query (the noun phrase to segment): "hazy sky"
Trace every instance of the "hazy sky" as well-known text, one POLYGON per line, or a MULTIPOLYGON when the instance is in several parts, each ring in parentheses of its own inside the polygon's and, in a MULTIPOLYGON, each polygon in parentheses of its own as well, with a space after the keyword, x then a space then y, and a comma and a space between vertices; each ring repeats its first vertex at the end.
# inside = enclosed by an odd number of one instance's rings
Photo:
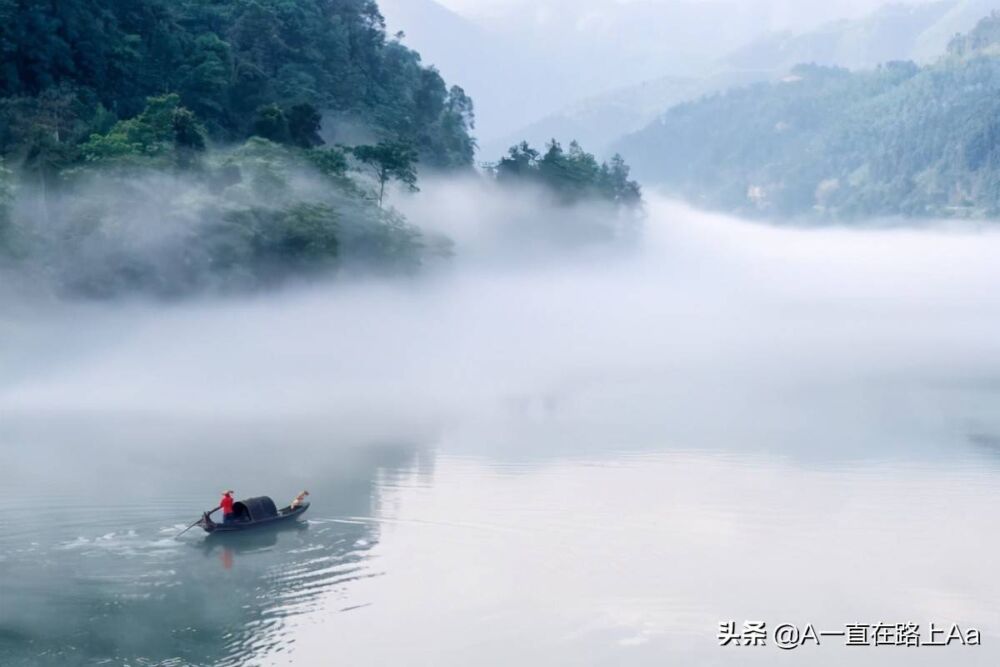
MULTIPOLYGON (((814 10, 819 7, 830 8, 848 13, 859 11, 866 11, 878 6, 891 3, 895 4, 924 2, 930 0, 834 0, 827 2, 820 2, 816 0, 743 0, 742 4, 759 6, 770 9, 789 8, 803 8, 803 10, 814 10)), ((499 7, 507 7, 539 4, 537 0, 438 0, 439 3, 455 10, 474 11, 499 7)), ((606 0, 611 4, 627 4, 637 2, 664 3, 672 0, 606 0)), ((694 3, 724 2, 724 0, 688 0, 694 3)))
MULTIPOLYGON (((794 26, 811 25, 836 18, 860 16, 883 4, 920 4, 931 0, 739 0, 737 4, 743 7, 753 6, 759 8, 763 17, 772 25, 785 25, 794 26)), ((470 16, 508 13, 512 10, 523 8, 527 11, 538 11, 547 5, 556 4, 553 0, 436 0, 441 4, 456 11, 470 16)), ((619 4, 668 4, 677 0, 580 0, 580 4, 595 7, 619 4)), ((735 4, 726 0, 687 0, 691 4, 735 4)))
MULTIPOLYGON (((408 44, 420 51, 426 62, 436 65, 449 81, 459 82, 476 99, 480 144, 495 153, 498 146, 520 136, 521 128, 595 95, 667 76, 702 76, 717 69, 717 60, 770 31, 805 32, 833 20, 862 17, 882 5, 925 2, 915 0, 379 0, 391 29, 405 30, 408 44), (443 5, 466 18, 465 22, 439 10, 443 5)), ((902 49, 896 58, 910 57, 902 49)), ((949 35, 961 27, 948 26, 949 35)))

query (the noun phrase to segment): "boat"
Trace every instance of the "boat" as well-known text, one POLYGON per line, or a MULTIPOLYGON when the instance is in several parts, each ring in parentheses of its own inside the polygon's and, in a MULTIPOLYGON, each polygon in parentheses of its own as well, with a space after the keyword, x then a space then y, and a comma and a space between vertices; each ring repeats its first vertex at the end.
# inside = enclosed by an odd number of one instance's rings
POLYGON ((229 521, 218 523, 212 520, 209 512, 204 513, 201 519, 196 524, 210 534, 233 533, 262 527, 279 525, 293 521, 304 513, 310 505, 308 501, 294 507, 288 506, 278 509, 272 499, 266 496, 262 496, 238 501, 233 504, 233 516, 229 521))

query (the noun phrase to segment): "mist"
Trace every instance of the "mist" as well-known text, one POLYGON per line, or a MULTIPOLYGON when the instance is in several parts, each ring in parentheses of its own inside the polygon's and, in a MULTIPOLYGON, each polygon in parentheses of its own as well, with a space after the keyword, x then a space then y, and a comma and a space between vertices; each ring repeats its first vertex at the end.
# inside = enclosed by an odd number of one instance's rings
MULTIPOLYGON (((989 566, 989 549, 969 549, 995 501, 996 395, 1000 361, 999 235, 965 222, 901 227, 882 220, 863 228, 768 226, 700 210, 649 194, 642 219, 624 222, 601 206, 556 207, 542 192, 465 179, 426 180, 420 193, 394 199, 415 226, 453 238, 454 259, 408 277, 336 276, 245 295, 202 294, 183 300, 40 300, 6 294, 0 364, 0 481, 10 495, 5 505, 14 519, 5 558, 5 592, 21 602, 0 608, 14 657, 39 642, 94 656, 115 652, 223 664, 298 662, 322 665, 334 629, 352 628, 339 644, 345 653, 440 656, 439 631, 426 628, 427 609, 446 621, 452 653, 470 654, 500 631, 531 637, 529 664, 601 651, 606 664, 661 664, 664 655, 704 653, 701 632, 729 614, 791 614, 795 603, 776 593, 793 573, 836 572, 835 563, 864 561, 864 594, 843 599, 836 575, 816 580, 806 599, 818 624, 853 614, 898 617, 902 603, 932 614, 989 620, 994 585, 953 580, 935 564, 957 561, 972 572, 989 566), (200 538, 172 539, 224 484, 243 494, 288 494, 308 488, 316 500, 304 527, 224 545, 200 538), (187 627, 194 623, 211 631, 203 644, 149 633, 148 627, 187 627), (904 516, 903 541, 884 529, 876 505, 904 516), (567 225, 615 231, 600 242, 567 232, 567 225), (920 527, 929 517, 956 538, 949 542, 920 527), (467 607, 498 609, 485 628, 467 607), (66 607, 74 610, 62 624, 41 622, 66 607), (684 612, 662 612, 667 589, 684 612), (760 561, 749 579, 732 563, 760 561), (930 579, 927 592, 911 585, 917 575, 930 579), (47 529, 56 514, 65 528, 47 529)), ((511 649, 489 665, 517 660, 511 649)))
MULTIPOLYGON (((804 62, 827 59, 818 44, 825 45, 830 36, 853 21, 859 24, 834 65, 855 66, 859 53, 877 49, 883 60, 936 57, 955 32, 965 32, 997 5, 996 0, 945 0, 941 5, 942 26, 922 26, 929 34, 918 50, 895 45, 896 40, 905 44, 913 28, 902 17, 882 31, 864 25, 880 9, 929 5, 926 0, 848 0, 834 3, 776 0, 733 1, 725 0, 646 0, 622 2, 611 0, 545 0, 537 3, 518 0, 383 0, 380 4, 390 30, 405 32, 404 42, 420 51, 425 62, 438 68, 446 78, 460 83, 476 99, 481 161, 493 161, 518 138, 551 139, 532 130, 532 125, 556 113, 561 116, 559 123, 548 123, 545 130, 565 142, 578 137, 564 135, 573 127, 573 120, 597 109, 614 110, 615 100, 636 95, 632 88, 650 87, 637 104, 660 107, 622 127, 623 110, 600 122, 614 138, 645 125, 669 107, 689 98, 658 93, 657 81, 684 76, 698 82, 724 74, 732 85, 745 82, 731 79, 737 73, 756 72, 755 79, 764 79, 768 68, 785 70, 800 61, 775 63, 755 57, 752 47, 774 36, 778 54, 797 55, 781 46, 795 35, 814 45, 803 53, 804 62), (866 45, 876 34, 881 50, 866 45)), ((699 85, 690 100, 719 88, 699 85)))
POLYGON ((513 665, 771 665, 784 647, 809 665, 875 664, 996 664, 1000 638, 992 526, 1000 496, 1000 187, 1000 13, 1000 0, 794 2, 790 0, 440 0, 107 3, 0 3, 0 39, 14 56, 0 74, 0 576, 0 664, 327 665, 333 656, 353 664, 513 665), (927 651, 855 650, 846 628, 892 629, 962 624, 961 645, 927 651), (727 619, 768 624, 767 643, 751 649, 726 645, 727 619), (824 646, 780 646, 776 626, 791 621, 820 629, 824 646))
MULTIPOLYGON (((871 413, 873 400, 895 410, 907 407, 891 388, 899 384, 919 393, 993 381, 1000 337, 1000 298, 994 289, 999 235, 973 227, 936 224, 917 229, 792 228, 755 225, 652 197, 640 233, 608 250, 584 244, 574 249, 521 233, 531 222, 538 230, 606 212, 582 207, 571 214, 534 203, 535 218, 526 217, 525 199, 503 190, 456 181, 431 184, 405 208, 416 225, 453 233, 456 257, 452 264, 414 279, 366 279, 292 287, 252 297, 221 299, 209 296, 182 303, 73 304, 59 302, 8 309, 19 317, 6 325, 0 405, 5 420, 46 419, 58 414, 175 416, 277 422, 302 418, 375 425, 385 437, 418 427, 436 434, 471 424, 572 426, 568 432, 597 440, 612 433, 641 440, 661 438, 666 431, 704 428, 721 414, 734 425, 798 419, 790 406, 812 391, 832 397, 826 408, 860 419, 871 413)), ((987 417, 968 413, 969 424, 987 417)))

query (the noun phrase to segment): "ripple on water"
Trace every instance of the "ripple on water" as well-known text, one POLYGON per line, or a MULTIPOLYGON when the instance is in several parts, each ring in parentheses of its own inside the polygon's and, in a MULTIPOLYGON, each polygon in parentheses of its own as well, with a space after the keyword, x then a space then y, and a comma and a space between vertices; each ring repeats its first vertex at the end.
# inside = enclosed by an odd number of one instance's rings
POLYGON ((178 540, 174 536, 189 525, 164 519, 162 507, 119 508, 97 505, 59 509, 55 503, 41 507, 32 521, 21 521, 0 537, 0 559, 4 588, 21 601, 15 613, 0 608, 0 627, 16 632, 47 628, 38 638, 31 632, 0 651, 0 665, 91 664, 203 664, 236 665, 284 653, 289 641, 285 627, 291 617, 344 606, 341 594, 334 594, 332 604, 325 601, 326 593, 367 574, 368 552, 377 541, 377 527, 369 523, 304 523, 296 529, 250 533, 229 539, 208 539, 198 531, 178 540), (39 641, 45 645, 50 655, 39 659, 39 641), (39 622, 58 617, 59 624, 39 622), (147 628, 160 628, 153 637, 147 628))

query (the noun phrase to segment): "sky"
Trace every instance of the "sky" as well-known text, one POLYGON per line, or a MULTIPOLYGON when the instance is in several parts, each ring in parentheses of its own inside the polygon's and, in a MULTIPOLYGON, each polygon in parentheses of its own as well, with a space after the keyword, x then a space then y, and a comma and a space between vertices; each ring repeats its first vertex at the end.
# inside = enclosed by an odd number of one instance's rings
MULTIPOLYGON (((773 28, 786 27, 806 27, 837 18, 859 17, 882 5, 889 4, 919 4, 930 0, 739 0, 740 7, 755 7, 773 28)), ((437 0, 441 4, 465 16, 476 17, 505 15, 513 11, 544 12, 546 6, 558 4, 559 0, 437 0)), ((578 4, 596 7, 627 4, 667 4, 675 0, 578 0, 578 4)), ((689 0, 690 4, 726 4, 726 0, 689 0)))
MULTIPOLYGON (((663 77, 701 77, 718 69, 717 60, 768 32, 788 30, 802 33, 832 20, 864 16, 888 0, 615 0, 379 0, 391 30, 404 30, 407 43, 421 53, 425 61, 438 67, 449 82, 459 82, 476 102, 480 144, 491 154, 531 124, 595 96, 663 77)), ((896 3, 916 3, 924 0, 892 0, 896 3)))

